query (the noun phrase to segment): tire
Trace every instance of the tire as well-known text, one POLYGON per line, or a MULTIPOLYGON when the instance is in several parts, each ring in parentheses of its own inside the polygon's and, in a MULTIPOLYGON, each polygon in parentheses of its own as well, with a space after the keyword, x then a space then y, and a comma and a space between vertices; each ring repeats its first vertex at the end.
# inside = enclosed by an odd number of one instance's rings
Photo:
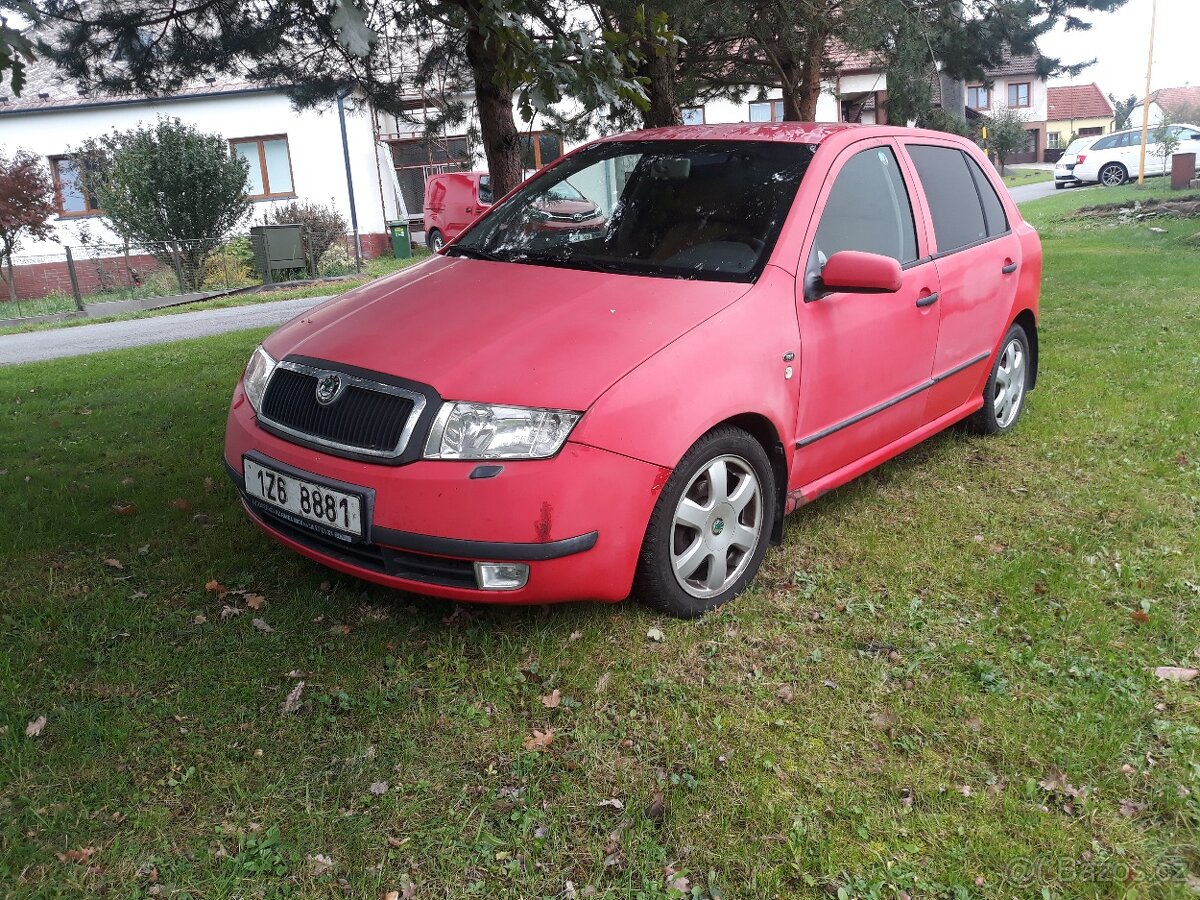
POLYGON ((1064 183, 1056 182, 1053 187, 1057 190, 1062 190, 1066 186, 1064 183))
POLYGON ((1118 163, 1110 163, 1102 166, 1098 173, 1098 179, 1101 184, 1106 187, 1116 187, 1124 184, 1128 179, 1128 173, 1124 166, 1118 163))
POLYGON ((1021 325, 1013 324, 1007 332, 1001 344, 983 393, 984 405, 966 421, 970 429, 976 433, 984 435, 1006 434, 1016 426, 1024 410, 1032 368, 1032 361, 1028 336, 1021 325))
POLYGON ((705 434, 690 448, 669 478, 650 517, 635 575, 634 590, 644 602, 670 615, 686 619, 695 618, 732 600, 744 590, 757 572, 766 553, 776 514, 775 475, 766 451, 749 433, 732 426, 721 426, 705 434), (718 568, 724 559, 724 573, 718 568), (725 486, 720 485, 723 471, 725 486))
POLYGON ((427 245, 431 252, 437 253, 444 246, 445 242, 444 237, 438 229, 431 229, 428 234, 426 239, 427 245))

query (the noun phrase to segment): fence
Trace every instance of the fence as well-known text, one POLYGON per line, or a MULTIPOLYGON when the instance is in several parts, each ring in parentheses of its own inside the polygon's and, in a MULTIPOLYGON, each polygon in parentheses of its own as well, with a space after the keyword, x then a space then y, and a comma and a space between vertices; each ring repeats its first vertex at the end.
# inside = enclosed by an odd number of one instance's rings
MULTIPOLYGON (((250 238, 244 235, 225 240, 203 239, 138 244, 93 244, 64 246, 56 253, 16 256, 0 272, 0 320, 52 315, 85 314, 95 316, 158 305, 189 302, 262 285, 263 272, 256 270, 250 238)), ((362 257, 383 248, 366 247, 353 234, 309 232, 304 233, 304 267, 273 274, 273 281, 341 276, 361 271, 362 257)))

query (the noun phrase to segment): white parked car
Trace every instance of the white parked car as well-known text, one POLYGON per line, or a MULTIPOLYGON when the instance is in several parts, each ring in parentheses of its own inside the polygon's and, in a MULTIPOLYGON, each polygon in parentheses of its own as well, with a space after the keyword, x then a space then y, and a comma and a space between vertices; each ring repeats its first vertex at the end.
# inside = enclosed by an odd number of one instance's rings
POLYGON ((1078 162, 1078 155, 1091 148, 1094 143, 1103 137, 1099 135, 1090 135, 1073 140, 1055 164, 1054 173, 1054 182, 1056 190, 1083 183, 1074 175, 1074 170, 1078 162))
MULTIPOLYGON (((1078 154, 1073 176, 1080 183, 1097 182, 1106 186, 1118 186, 1138 176, 1141 150, 1141 128, 1118 132, 1099 138, 1085 152, 1078 154)), ((1150 129, 1146 150, 1145 171, 1146 176, 1162 175, 1169 171, 1170 165, 1164 157, 1156 152, 1158 145, 1155 140, 1158 127, 1150 129)), ((1200 128, 1193 125, 1170 125, 1170 129, 1180 141, 1175 153, 1196 152, 1200 161, 1200 128)))

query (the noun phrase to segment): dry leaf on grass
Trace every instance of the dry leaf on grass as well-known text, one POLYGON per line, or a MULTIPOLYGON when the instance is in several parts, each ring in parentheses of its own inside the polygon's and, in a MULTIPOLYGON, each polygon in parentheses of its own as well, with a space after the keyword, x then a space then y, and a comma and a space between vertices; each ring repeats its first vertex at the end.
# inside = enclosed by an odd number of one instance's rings
POLYGON ((583 636, 583 632, 577 630, 572 632, 569 636, 569 641, 574 642, 580 640, 583 636))
POLYGON ((665 635, 663 631, 657 627, 651 627, 647 632, 647 638, 654 642, 661 642, 665 641, 665 635))
POLYGON ((30 721, 25 728, 25 735, 28 737, 35 737, 40 736, 47 722, 46 716, 42 715, 30 721))
POLYGON ((191 502, 184 498, 171 499, 168 504, 170 507, 180 511, 189 511, 192 507, 191 502))
POLYGON ((329 630, 329 634, 340 635, 347 635, 351 632, 349 626, 345 625, 334 625, 329 630))
POLYGON ((212 579, 206 583, 205 588, 206 592, 212 593, 216 593, 223 596, 229 592, 217 579, 212 579))
POLYGON ((60 853, 56 853, 56 857, 62 862, 66 862, 82 864, 86 864, 96 852, 95 848, 88 847, 77 850, 70 850, 60 853))
POLYGON ((602 807, 610 807, 619 811, 624 809, 624 802, 617 798, 601 800, 598 805, 602 807))
POLYGON ((553 741, 555 736, 555 730, 552 728, 547 728, 544 732, 534 728, 531 736, 526 738, 523 743, 524 749, 528 751, 542 751, 549 747, 553 741))
POLYGON ((1146 804, 1127 799, 1123 799, 1120 803, 1119 811, 1122 816, 1126 818, 1133 818, 1143 811, 1147 808, 1146 804))
POLYGON ((119 560, 112 558, 107 558, 103 560, 104 565, 119 570, 124 570, 124 566, 119 560))
POLYGON ((389 789, 389 783, 386 781, 378 781, 371 784, 368 789, 370 793, 376 796, 380 796, 386 793, 389 789))
POLYGON ((253 610, 259 610, 266 602, 266 598, 261 595, 251 593, 245 596, 245 602, 247 607, 253 610))
POLYGON ((216 489, 215 482, 211 476, 205 476, 203 483, 204 489, 206 493, 213 493, 216 489))
POLYGON ((207 619, 205 615, 201 614, 197 614, 193 620, 193 624, 200 625, 207 623, 207 619))
POLYGON ((657 792, 651 798, 644 811, 647 818, 657 823, 663 820, 667 811, 667 804, 664 792, 657 792))
POLYGON ((335 862, 328 854, 309 854, 307 858, 309 871, 314 876, 319 876, 335 867, 335 862))
POLYGON ((296 713, 299 709, 301 705, 300 699, 305 685, 305 680, 299 680, 287 696, 281 708, 281 712, 286 715, 296 713))
POLYGON ((561 705, 562 698, 560 690, 556 688, 551 693, 540 698, 542 703, 546 708, 553 709, 557 708, 561 705))
POLYGON ((895 713, 889 710, 882 710, 871 716, 871 722, 872 726, 881 731, 886 731, 896 726, 899 721, 895 713))
POLYGON ((121 516, 132 516, 138 514, 138 507, 132 503, 119 501, 112 504, 112 509, 115 514, 121 516))
POLYGON ((222 608, 220 615, 222 620, 225 621, 242 614, 243 610, 239 608, 227 605, 222 608))
POLYGON ((254 618, 252 622, 253 627, 262 632, 269 633, 273 632, 275 630, 264 620, 260 618, 254 618))
POLYGON ((1164 681, 1189 682, 1200 676, 1200 670, 1189 668, 1170 666, 1160 666, 1153 670, 1156 677, 1164 681))

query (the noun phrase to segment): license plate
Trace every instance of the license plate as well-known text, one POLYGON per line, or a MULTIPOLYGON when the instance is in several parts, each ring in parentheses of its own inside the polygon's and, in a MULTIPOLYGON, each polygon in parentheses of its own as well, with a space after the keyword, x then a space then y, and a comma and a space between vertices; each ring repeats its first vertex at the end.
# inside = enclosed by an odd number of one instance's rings
POLYGON ((266 467, 248 458, 243 458, 245 490, 250 496, 284 513, 291 514, 287 518, 300 520, 300 524, 308 524, 323 532, 331 530, 359 537, 363 537, 363 504, 361 496, 330 488, 324 485, 266 467))

